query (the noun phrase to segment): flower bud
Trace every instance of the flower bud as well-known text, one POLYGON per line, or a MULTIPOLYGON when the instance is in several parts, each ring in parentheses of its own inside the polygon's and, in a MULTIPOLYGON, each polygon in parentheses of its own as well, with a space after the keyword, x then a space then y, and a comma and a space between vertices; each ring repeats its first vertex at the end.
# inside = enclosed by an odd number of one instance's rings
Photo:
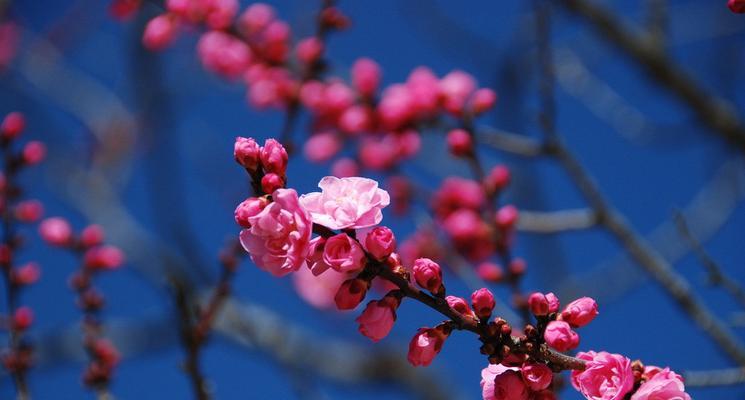
POLYGON ((583 297, 576 300, 567 305, 561 314, 561 319, 574 327, 581 327, 586 325, 589 323, 598 315, 597 304, 594 299, 587 297, 583 297))
POLYGON ((265 171, 275 173, 281 176, 284 176, 286 171, 288 160, 288 154, 284 146, 274 139, 267 139, 264 145, 261 149, 260 156, 261 163, 265 171))
POLYGON ((401 302, 394 296, 387 295, 383 299, 370 301, 363 312, 356 320, 359 324, 359 332, 373 341, 376 342, 387 336, 392 328, 396 318, 396 310, 401 302))
POLYGON ((745 0, 728 0, 728 7, 732 12, 737 13, 745 13, 745 0))
POLYGON ((495 300, 492 293, 486 288, 481 288, 473 293, 471 297, 472 305, 475 313, 479 318, 484 319, 489 318, 495 306, 495 300))
POLYGON ((376 92, 380 83, 381 75, 380 68, 376 62, 367 58, 360 58, 353 64, 351 71, 351 76, 352 84, 357 91, 364 97, 370 97, 376 92))
POLYGON ((30 223, 37 221, 43 215, 44 209, 42 203, 37 200, 27 200, 21 202, 16 206, 15 213, 16 218, 21 222, 30 223))
POLYGON ((529 296, 528 301, 528 306, 531 312, 532 313, 537 316, 544 316, 549 314, 550 305, 548 300, 544 294, 538 292, 534 292, 529 296))
POLYGON ((104 232, 102 228, 98 225, 92 224, 83 229, 80 235, 80 239, 81 243, 84 247, 90 247, 98 245, 102 243, 104 239, 104 232))
POLYGON ((505 230, 509 230, 513 228, 518 219, 518 212, 517 208, 512 205, 507 205, 502 207, 497 211, 496 218, 496 222, 497 226, 505 230))
POLYGON ((324 246, 323 258, 324 262, 334 269, 340 272, 351 273, 355 273, 361 271, 364 267, 365 254, 358 242, 350 237, 346 234, 342 233, 327 239, 324 246))
POLYGON ((19 112, 12 112, 7 114, 0 125, 0 136, 5 139, 10 140, 14 139, 21 134, 25 127, 25 118, 23 114, 19 112))
POLYGON ((273 193, 274 191, 283 187, 284 183, 283 179, 276 173, 268 173, 262 177, 261 182, 261 187, 263 192, 269 194, 273 193))
POLYGON ((477 268, 477 273, 481 279, 490 282, 501 282, 504 273, 500 265, 490 262, 484 262, 479 264, 477 268))
POLYGON ((369 286, 369 282, 357 278, 351 279, 344 282, 338 290, 334 299, 338 309, 341 310, 351 310, 358 306, 364 299, 369 286))
POLYGON ((447 296, 445 299, 450 307, 461 314, 465 316, 475 316, 473 312, 468 304, 465 299, 459 297, 453 296, 447 296))
POLYGON ((71 243, 72 235, 72 229, 69 223, 64 219, 60 217, 52 217, 44 220, 39 226, 39 233, 42 239, 52 246, 66 246, 71 243))
POLYGON ((237 137, 234 146, 234 157, 237 163, 252 172, 256 170, 259 164, 260 154, 260 147, 256 141, 253 138, 237 137))
POLYGON ((368 233, 365 239, 365 248, 376 260, 382 260, 389 256, 396 248, 396 241, 393 232, 388 228, 384 226, 378 226, 368 233))
POLYGON ((549 303, 549 313, 554 313, 558 312, 560 305, 559 299, 558 298, 555 294, 551 292, 552 293, 547 293, 545 296, 549 303))
POLYGON ((253 3, 243 12, 239 18, 239 25, 249 35, 258 33, 266 28, 275 18, 275 11, 272 6, 262 3, 253 3))
POLYGON ((173 42, 176 37, 177 31, 177 20, 168 14, 162 14, 150 20, 147 24, 144 31, 142 41, 144 46, 148 49, 154 51, 162 50, 173 42))
POLYGON ((444 343, 448 336, 442 329, 436 328, 420 328, 410 342, 407 358, 410 363, 414 366, 426 366, 430 365, 435 356, 440 352, 444 343))
POLYGON ((39 278, 41 274, 40 269, 37 263, 33 262, 30 262, 12 270, 12 280, 14 284, 21 285, 29 285, 35 283, 39 278))
POLYGON ((571 329, 570 325, 564 321, 551 321, 547 326, 544 335, 544 339, 549 346, 561 352, 571 350, 577 347, 579 343, 579 335, 571 329))
POLYGON ((462 129, 455 129, 450 131, 447 135, 447 141, 451 154, 461 157, 467 156, 473 152, 473 142, 470 134, 466 131, 462 129))
POLYGON ((522 365, 521 372, 524 382, 534 391, 539 391, 548 388, 552 381, 553 377, 553 372, 546 364, 529 363, 522 365))
POLYGON ((300 40, 296 46, 296 55, 299 61, 309 66, 319 60, 324 50, 324 46, 322 41, 315 37, 311 37, 300 40))
POLYGON ((496 104, 497 98, 497 94, 493 90, 486 88, 482 88, 475 91, 470 101, 471 103, 472 112, 476 115, 480 114, 490 109, 496 104))
POLYGON ((486 179, 487 187, 491 189, 496 192, 502 191, 509 185, 511 178, 511 174, 509 168, 504 165, 498 165, 493 167, 486 179))
POLYGON ((108 270, 115 269, 122 265, 124 261, 124 255, 120 249, 111 245, 100 246, 91 248, 86 251, 83 258, 85 267, 95 269, 106 269, 108 270))
POLYGON ((251 197, 240 203, 235 209, 234 216, 236 223, 242 227, 250 229, 251 225, 248 218, 258 215, 268 204, 266 197, 251 197))
POLYGON ((22 150, 22 156, 23 162, 27 165, 35 165, 43 161, 46 155, 46 146, 42 142, 38 141, 31 141, 26 144, 22 150))
POLYGON ((33 322, 34 318, 33 312, 30 307, 23 306, 16 309, 13 315, 13 321, 12 319, 13 328, 17 331, 23 331, 29 328, 33 322))
POLYGON ((440 292, 442 285, 442 274, 441 267, 436 263, 430 259, 426 258, 420 258, 414 261, 413 272, 414 279, 419 286, 435 294, 440 292))
POLYGON ((524 259, 518 257, 511 260, 509 264, 509 271, 513 276, 518 277, 524 274, 527 267, 524 259))

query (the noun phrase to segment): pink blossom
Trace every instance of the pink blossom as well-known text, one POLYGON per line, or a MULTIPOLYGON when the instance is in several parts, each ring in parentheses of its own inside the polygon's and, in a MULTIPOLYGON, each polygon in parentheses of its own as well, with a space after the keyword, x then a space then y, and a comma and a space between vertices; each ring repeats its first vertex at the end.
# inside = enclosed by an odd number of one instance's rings
POLYGON ((406 82, 406 86, 412 98, 413 115, 418 118, 427 118, 432 116, 438 111, 439 105, 439 80, 429 68, 425 67, 416 67, 410 74, 406 82))
POLYGON ((483 400, 528 400, 528 389, 520 377, 519 368, 507 367, 501 364, 490 364, 480 372, 482 377, 481 383, 483 400))
POLYGON ((597 304, 594 299, 587 297, 583 297, 576 300, 567 305, 561 314, 561 319, 565 321, 574 327, 581 327, 586 325, 589 323, 598 315, 597 304))
POLYGON ((17 205, 14 211, 15 216, 19 221, 28 223, 35 222, 43 216, 44 210, 43 204, 37 200, 24 200, 17 205))
POLYGON ((547 293, 545 296, 549 303, 549 313, 554 313, 558 311, 560 306, 560 303, 558 298, 555 294, 551 292, 552 293, 547 293))
POLYGON ((33 322, 34 318, 34 314, 31 308, 26 306, 21 306, 16 309, 13 315, 12 321, 13 325, 13 329, 20 331, 26 330, 30 327, 33 322))
POLYGON ((471 309, 469 305, 465 299, 459 297, 448 295, 445 299, 449 306, 461 314, 468 317, 468 316, 475 317, 475 315, 471 309))
POLYGON ((543 293, 535 292, 528 297, 528 306, 531 312, 532 313, 537 316, 544 316, 549 314, 549 307, 550 309, 549 301, 543 293))
POLYGON ((39 234, 44 241, 55 246, 65 246, 71 243, 72 237, 72 229, 68 221, 60 217, 52 217, 44 220, 39 226, 39 234))
POLYGON ((396 319, 396 310, 400 304, 398 299, 392 296, 385 296, 383 299, 370 301, 363 312, 356 320, 359 324, 359 329, 360 333, 369 338, 375 343, 388 335, 396 319))
POLYGON ((579 343, 579 335, 571 329, 570 325, 563 321, 550 321, 547 326, 544 334, 544 338, 549 346, 559 351, 564 352, 576 348, 579 343))
POLYGON ((209 0, 209 7, 207 11, 206 22, 211 29, 224 29, 230 26, 239 9, 239 5, 238 0, 209 0))
POLYGON ((469 209, 460 209, 446 217, 443 227, 450 237, 456 249, 472 260, 481 260, 490 255, 494 250, 494 245, 491 232, 488 225, 483 221, 477 212, 469 209))
POLYGON ((463 157, 469 155, 473 150, 473 145, 471 137, 469 133, 463 129, 455 129, 448 132, 447 137, 447 141, 450 151, 453 155, 463 157))
POLYGON ((25 118, 23 114, 19 112, 9 112, 5 117, 0 125, 0 134, 3 138, 8 139, 13 139, 17 137, 24 130, 26 125, 25 118))
POLYGON ((376 259, 382 260, 390 255, 396 249, 396 241, 393 233, 389 228, 382 226, 373 228, 366 236, 364 243, 366 251, 376 259))
POLYGON ((325 131, 310 136, 306 141, 303 148, 306 158, 310 161, 316 163, 324 162, 332 158, 341 149, 342 143, 340 139, 335 132, 329 131, 325 131))
POLYGON ((513 228, 518 219, 519 213, 516 207, 512 205, 505 205, 498 210, 496 216, 496 222, 497 226, 503 229, 508 230, 513 228))
POLYGON ((352 83, 356 90, 363 96, 369 97, 373 95, 377 90, 380 83, 381 73, 379 65, 374 61, 368 58, 359 58, 353 65, 351 71, 351 77, 352 83))
POLYGON ((293 285, 299 296, 309 304, 319 309, 329 309, 335 306, 335 296, 343 282, 348 278, 347 274, 341 273, 334 270, 330 270, 320 275, 316 276, 307 268, 300 268, 298 271, 292 274, 293 285))
POLYGON ((434 210, 438 217, 443 218, 460 209, 464 208, 476 211, 480 209, 485 201, 485 195, 480 185, 476 182, 472 180, 456 177, 449 177, 444 180, 440 187, 434 195, 432 204, 434 210))
POLYGON ((172 15, 164 14, 156 17, 149 21, 145 28, 142 41, 144 46, 151 50, 161 50, 171 44, 176 37, 177 31, 177 21, 172 15))
POLYGON ((307 264, 314 275, 318 276, 330 268, 330 266, 325 262, 323 257, 326 238, 319 236, 310 240, 310 244, 308 252, 307 264))
POLYGON ((643 383, 636 392, 632 395, 631 400, 689 400, 692 398, 685 391, 685 386, 682 377, 672 371, 668 368, 664 368, 658 372, 650 379, 643 383))
POLYGON ((407 358, 410 363, 414 366, 426 366, 430 365, 434 358, 441 350, 447 336, 438 328, 420 328, 410 342, 407 358))
POLYGON ((399 154, 401 149, 398 141, 394 135, 388 134, 381 137, 377 137, 365 136, 360 142, 359 159, 362 165, 367 168, 373 170, 385 170, 394 166, 400 159, 399 154))
POLYGON ((45 144, 39 141, 30 141, 23 147, 22 152, 22 158, 24 163, 28 165, 34 165, 40 163, 46 156, 46 148, 45 144))
POLYGON ((239 18, 239 25, 247 34, 255 34, 266 28, 275 18, 275 11, 271 6, 264 3, 253 3, 243 12, 239 18))
POLYGON ((331 113, 337 115, 347 109, 354 104, 355 99, 355 95, 352 89, 345 83, 338 80, 334 80, 325 87, 324 94, 324 104, 325 112, 331 113))
POLYGON ((324 262, 332 268, 340 272, 352 273, 361 271, 364 267, 365 253, 359 243, 345 233, 341 233, 327 239, 324 247, 323 258, 324 262))
POLYGON ((476 271, 479 277, 484 280, 491 282, 499 282, 503 279, 504 272, 501 266, 492 262, 487 261, 479 264, 476 271))
POLYGON ((473 95, 470 101, 473 113, 477 115, 486 111, 493 107, 497 100, 497 94, 492 90, 487 88, 483 88, 477 90, 473 95))
POLYGON ((297 271, 304 263, 309 251, 312 231, 312 225, 309 214, 300 206, 296 192, 291 189, 279 189, 272 194, 273 202, 267 206, 258 214, 248 219, 251 228, 242 230, 240 236, 241 243, 258 267, 276 276, 283 276, 293 271, 297 271))
POLYGON ((549 367, 544 364, 533 363, 529 363, 522 366, 521 371, 522 376, 525 383, 527 385, 534 391, 539 391, 548 388, 552 381, 553 377, 553 373, 549 367))
POLYGON ((13 283, 19 285, 29 285, 35 283, 39 278, 41 274, 41 271, 38 264, 34 262, 29 262, 19 267, 15 268, 11 270, 13 283))
POLYGON ((727 4, 730 10, 735 13, 745 13, 745 0, 728 0, 727 4))
POLYGON ((88 268, 97 269, 104 269, 109 270, 119 268, 124 262, 124 253, 118 248, 111 245, 100 245, 102 246, 92 247, 85 252, 83 257, 84 261, 84 265, 88 268))
POLYGON ((572 385, 589 400, 621 400, 630 392, 634 384, 634 377, 630 360, 623 355, 590 351, 577 353, 576 357, 586 361, 586 369, 582 371, 572 371, 571 376, 572 385))
POLYGON ((356 161, 352 158, 344 157, 346 158, 341 158, 334 162, 331 168, 331 172, 333 176, 340 178, 350 177, 355 176, 359 174, 359 167, 356 161))
POLYGON ((507 187, 511 179, 511 174, 509 168, 503 165, 495 165, 490 172, 486 178, 485 184, 490 190, 494 192, 498 192, 502 190, 507 187))
POLYGON ((493 294, 487 288, 482 288, 477 290, 473 293, 471 297, 471 301, 475 314, 480 318, 488 318, 491 314, 495 306, 495 300, 493 294))
POLYGON ((338 290, 334 298, 337 308, 341 310, 351 310, 358 306, 364 299, 369 287, 369 282, 358 278, 354 278, 345 281, 338 290))
POLYGON ((344 110, 342 114, 339 116, 338 125, 341 130, 348 134, 352 135, 360 133, 371 129, 372 121, 371 111, 368 107, 359 105, 353 105, 344 110))
POLYGON ((313 64, 320 58, 324 50, 323 42, 314 36, 300 40, 296 46, 296 53, 298 60, 306 64, 313 64))
POLYGON ((300 199, 300 203, 310 214, 313 222, 327 227, 331 229, 357 229, 377 225, 382 219, 382 209, 390 203, 390 197, 386 191, 378 188, 378 183, 370 179, 357 177, 339 178, 328 176, 322 179, 318 185, 323 191, 303 195, 300 199))
POLYGON ((98 245, 102 243, 104 239, 104 232, 102 227, 96 224, 92 224, 84 228, 80 235, 80 240, 81 244, 85 247, 90 247, 98 245))
POLYGON ((419 286, 433 293, 439 293, 442 285, 442 271, 440 266, 429 258, 420 258, 415 261, 412 270, 414 279, 419 286))
POLYGON ((215 30, 216 31, 210 31, 202 35, 197 45, 197 50, 199 57, 205 68, 213 72, 226 78, 237 78, 247 69, 251 61, 252 56, 251 51, 247 44, 239 39, 227 33, 215 30))
POLYGON ((377 106, 377 113, 384 128, 392 130, 399 129, 408 122, 414 116, 415 108, 415 98, 407 87, 401 84, 395 84, 390 86, 383 92, 380 100, 377 106))
POLYGON ((439 83, 439 88, 440 94, 443 99, 445 109, 454 114, 458 115, 462 112, 467 100, 476 89, 476 83, 474 79, 471 75, 459 70, 454 70, 441 79, 439 83))

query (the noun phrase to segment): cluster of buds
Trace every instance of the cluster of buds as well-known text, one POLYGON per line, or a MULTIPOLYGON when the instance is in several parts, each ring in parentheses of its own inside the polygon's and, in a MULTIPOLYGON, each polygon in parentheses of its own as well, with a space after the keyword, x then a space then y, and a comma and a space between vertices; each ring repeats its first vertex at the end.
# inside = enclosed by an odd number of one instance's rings
POLYGON ((0 267, 6 280, 10 300, 8 315, 3 326, 9 333, 9 346, 3 350, 2 357, 3 364, 14 377, 17 383, 22 384, 25 372, 32 364, 32 346, 25 340, 24 335, 33 323, 34 315, 32 309, 26 306, 18 306, 16 303, 22 289, 37 282, 41 273, 39 266, 34 262, 17 263, 17 258, 23 239, 16 231, 17 224, 29 224, 38 221, 43 214, 43 206, 38 200, 22 200, 23 190, 16 181, 19 173, 29 166, 36 165, 44 159, 46 152, 44 144, 38 141, 29 141, 22 145, 19 151, 16 146, 26 126, 24 114, 13 112, 6 115, 0 124, 0 145, 3 155, 4 167, 0 175, 0 210, 4 224, 4 238, 0 246, 0 267))
POLYGON ((93 281, 97 273, 118 269, 124 262, 123 252, 116 246, 105 244, 103 229, 97 225, 89 225, 79 232, 75 232, 68 221, 61 217, 51 217, 42 221, 39 227, 39 234, 46 243, 52 246, 65 249, 80 257, 82 266, 69 279, 70 288, 77 294, 77 304, 83 315, 82 325, 84 335, 83 344, 89 355, 90 360, 82 375, 83 383, 87 386, 98 390, 108 386, 120 357, 116 347, 109 341, 103 337, 103 327, 100 318, 100 313, 105 304, 105 299, 102 293, 93 286, 93 281))
MULTIPOLYGON (((263 147, 259 145, 253 138, 238 137, 235 142, 234 149, 234 157, 237 163, 246 169, 251 177, 255 193, 271 194, 276 190, 285 186, 286 182, 286 172, 288 160, 288 154, 284 146, 274 139, 267 139, 263 147)), ((239 220, 239 213, 236 209, 236 220, 241 226, 245 226, 239 220)))

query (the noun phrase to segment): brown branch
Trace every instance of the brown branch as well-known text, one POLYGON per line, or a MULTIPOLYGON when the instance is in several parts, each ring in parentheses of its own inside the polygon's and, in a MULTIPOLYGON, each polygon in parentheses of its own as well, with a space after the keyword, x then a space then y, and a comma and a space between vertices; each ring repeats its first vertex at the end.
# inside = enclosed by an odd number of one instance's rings
POLYGON ((732 104, 725 100, 709 93, 685 71, 678 67, 654 42, 624 26, 616 19, 616 14, 590 0, 560 0, 555 2, 586 21, 606 40, 615 46, 643 68, 648 76, 674 95, 709 128, 728 142, 745 152, 745 127, 739 118, 732 104))
POLYGON ((745 289, 735 280, 725 273, 715 260, 710 256, 703 246, 690 230, 684 216, 678 210, 674 215, 674 219, 681 235, 689 244, 691 248, 708 274, 709 283, 715 286, 720 286, 726 290, 738 302, 745 308, 745 289))

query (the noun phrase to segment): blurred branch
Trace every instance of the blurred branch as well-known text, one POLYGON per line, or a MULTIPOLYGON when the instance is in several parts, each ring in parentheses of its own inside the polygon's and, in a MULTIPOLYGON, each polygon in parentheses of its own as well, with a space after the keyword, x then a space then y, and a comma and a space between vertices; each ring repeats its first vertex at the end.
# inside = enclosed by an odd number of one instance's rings
POLYGON ((729 368, 725 369, 720 369, 701 371, 687 371, 682 374, 684 378, 686 387, 706 387, 730 385, 737 385, 745 383, 745 368, 729 368))
POLYGON ((596 214, 593 210, 587 209, 575 209, 573 210, 565 210, 550 212, 545 212, 520 210, 519 214, 519 218, 517 226, 518 230, 525 232, 546 234, 557 233, 568 231, 589 229, 598 225, 598 219, 596 214))
POLYGON ((583 18, 605 39, 611 43, 642 67, 649 77, 676 96, 706 125, 725 140, 738 147, 741 151, 745 151, 745 129, 734 108, 727 100, 710 94, 682 69, 672 61, 651 41, 645 36, 641 35, 626 27, 616 18, 617 14, 610 11, 590 0, 560 0, 555 2, 571 12, 583 18))
POLYGON ((690 230, 684 216, 678 210, 674 214, 674 219, 681 235, 689 244, 691 248, 707 272, 709 283, 715 286, 720 286, 730 293, 735 300, 745 307, 745 291, 739 283, 726 274, 718 264, 708 253, 703 246, 690 230))

